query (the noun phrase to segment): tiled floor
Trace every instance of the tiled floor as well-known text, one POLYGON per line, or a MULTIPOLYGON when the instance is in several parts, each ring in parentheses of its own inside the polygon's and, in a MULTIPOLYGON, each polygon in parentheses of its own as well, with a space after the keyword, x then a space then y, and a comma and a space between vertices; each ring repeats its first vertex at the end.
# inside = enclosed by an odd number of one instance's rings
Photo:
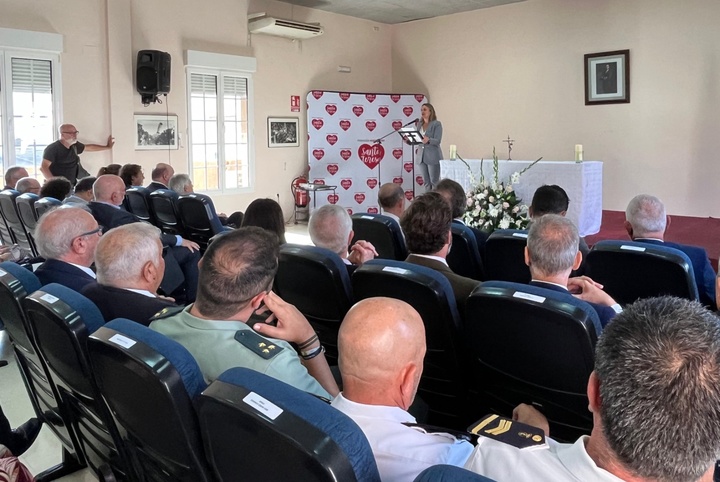
MULTIPOLYGON (((9 361, 9 365, 0 369, 0 403, 12 426, 15 427, 23 423, 34 415, 30 402, 19 372, 7 334, 3 329, 0 333, 0 359, 9 361)), ((37 440, 27 452, 20 457, 34 475, 61 462, 61 444, 49 428, 43 427, 37 440)), ((311 244, 307 231, 307 225, 302 223, 296 225, 292 223, 287 226, 286 239, 288 243, 303 244, 311 244)), ((97 480, 94 475, 88 468, 57 480, 64 482, 89 482, 97 480)))

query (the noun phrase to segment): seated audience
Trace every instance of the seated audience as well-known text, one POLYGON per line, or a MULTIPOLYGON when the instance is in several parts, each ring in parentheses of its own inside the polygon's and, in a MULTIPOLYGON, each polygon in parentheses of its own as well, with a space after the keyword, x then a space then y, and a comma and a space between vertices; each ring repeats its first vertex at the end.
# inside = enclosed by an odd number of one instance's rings
POLYGON ((107 166, 105 166, 100 168, 96 177, 99 177, 106 174, 119 175, 120 170, 122 166, 119 164, 111 164, 107 166))
POLYGON ((404 210, 405 200, 405 195, 401 186, 393 182, 389 182, 381 185, 378 191, 378 203, 382 210, 382 214, 393 219, 399 224, 399 219, 404 210))
POLYGON ((142 187, 144 182, 144 173, 141 166, 136 164, 125 164, 120 168, 119 176, 123 181, 126 189, 133 187, 142 187))
POLYGON ((629 203, 626 210, 626 220, 624 224, 630 238, 634 241, 666 246, 680 250, 688 256, 692 264, 700 302, 716 310, 715 297, 715 281, 716 275, 704 248, 663 241, 668 221, 664 205, 661 200, 654 196, 642 194, 633 198, 629 203))
MULTIPOLYGON (((467 198, 463 188, 460 184, 453 180, 444 177, 437 185, 434 190, 442 195, 451 206, 453 220, 453 224, 463 225, 467 226, 463 219, 467 204, 467 198)), ((473 227, 468 226, 474 234, 480 254, 484 256, 486 242, 489 235, 485 232, 473 227)))
POLYGON ((306 318, 293 306, 285 302, 270 290, 278 267, 279 246, 276 236, 260 228, 250 227, 234 230, 217 237, 209 246, 201 262, 199 288, 196 302, 175 314, 155 319, 149 327, 184 345, 196 359, 206 381, 211 382, 227 369, 234 367, 247 367, 266 374, 305 391, 325 397, 337 395, 338 389, 317 336, 306 318), (247 322, 267 309, 272 313, 265 323, 261 321, 251 325, 247 322), (291 341, 299 347, 300 356, 291 345, 291 341), (277 325, 265 324, 276 320, 277 325))
POLYGON ((405 239, 407 248, 410 254, 405 261, 414 264, 427 267, 439 272, 447 278, 452 288, 460 314, 464 314, 465 301, 471 293, 481 282, 458 275, 449 268, 446 261, 446 257, 452 243, 451 225, 452 221, 452 212, 450 206, 442 195, 434 191, 430 191, 417 197, 401 217, 401 226, 405 234, 405 239))
POLYGON ((342 379, 342 392, 332 401, 332 405, 353 419, 363 431, 371 446, 382 480, 411 482, 425 468, 438 464, 448 464, 462 467, 474 448, 472 444, 447 433, 436 433, 421 426, 414 426, 417 420, 407 411, 415 397, 422 372, 426 348, 424 324, 418 312, 406 302, 388 298, 369 298, 355 304, 349 311, 340 325, 338 340, 339 366, 342 379))
POLYGON ((30 177, 26 169, 22 167, 18 166, 12 166, 7 169, 5 173, 5 185, 4 190, 9 189, 16 189, 16 185, 19 180, 26 177, 30 177))
POLYGON ((86 285, 80 292, 97 305, 106 321, 121 317, 135 321, 148 326, 151 317, 166 307, 176 306, 170 299, 158 297, 157 292, 164 275, 165 264, 162 255, 162 246, 159 229, 147 223, 133 223, 110 229, 100 240, 95 251, 95 260, 97 275, 97 282, 86 285))
POLYGON ((153 192, 158 189, 168 189, 169 181, 174 174, 174 169, 171 165, 164 163, 158 163, 151 173, 152 182, 147 186, 148 192, 153 192))
POLYGON ((58 283, 79 292, 86 285, 95 281, 96 275, 90 268, 94 261, 95 250, 102 233, 101 228, 91 214, 80 208, 64 206, 46 212, 38 221, 35 229, 34 236, 39 253, 46 260, 34 271, 42 284, 58 283))
POLYGON ((577 229, 572 221, 559 215, 547 214, 533 220, 528 233, 527 244, 525 251, 525 261, 531 272, 531 285, 565 293, 570 292, 575 293, 576 297, 589 303, 597 313, 603 328, 617 313, 623 311, 618 303, 587 277, 570 278, 570 272, 581 264, 582 254, 578 249, 579 237, 577 229))
POLYGON ((18 180, 15 189, 21 194, 28 193, 32 193, 37 195, 41 194, 40 193, 41 186, 38 180, 32 177, 25 177, 18 180))
MULTIPOLYGON (((179 195, 184 195, 194 193, 194 187, 189 175, 187 174, 175 174, 170 178, 168 187, 179 195)), ((222 225, 234 228, 237 228, 241 226, 243 219, 243 212, 237 211, 232 214, 228 217, 225 213, 218 213, 217 215, 222 225)))
POLYGON ((338 205, 329 204, 316 209, 309 219, 308 230, 311 240, 315 246, 325 248, 338 254, 346 266, 350 275, 359 266, 378 255, 372 243, 362 240, 358 241, 349 249, 349 245, 353 238, 352 220, 346 210, 338 205))
POLYGON ((720 326, 715 316, 696 302, 670 297, 642 299, 627 307, 603 332, 596 347, 595 370, 590 376, 588 386, 589 410, 593 413, 594 426, 590 436, 583 436, 573 444, 564 444, 548 439, 526 449, 513 446, 520 438, 494 436, 483 429, 475 450, 466 464, 467 468, 500 482, 526 480, 542 482, 585 481, 711 481, 720 438, 720 326))
POLYGON ((62 201, 72 192, 72 185, 68 179, 62 176, 56 176, 46 180, 39 192, 40 198, 49 197, 62 201))
POLYGON ((74 193, 63 200, 63 204, 86 208, 88 203, 94 199, 92 190, 94 182, 96 181, 96 177, 90 176, 79 179, 74 189, 74 193))
POLYGON ((257 226, 272 232, 277 235, 281 245, 286 243, 285 236, 285 221, 281 206, 273 199, 266 198, 264 199, 257 199, 251 202, 244 214, 242 223, 242 227, 251 226, 257 226))

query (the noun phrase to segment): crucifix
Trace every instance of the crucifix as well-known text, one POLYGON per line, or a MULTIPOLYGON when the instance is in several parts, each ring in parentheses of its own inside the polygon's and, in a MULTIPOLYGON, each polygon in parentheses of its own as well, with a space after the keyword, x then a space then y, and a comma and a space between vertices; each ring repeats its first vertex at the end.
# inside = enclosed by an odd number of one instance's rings
POLYGON ((511 160, 511 153, 513 144, 515 141, 508 136, 507 140, 503 140, 504 143, 505 141, 508 145, 508 160, 511 160))

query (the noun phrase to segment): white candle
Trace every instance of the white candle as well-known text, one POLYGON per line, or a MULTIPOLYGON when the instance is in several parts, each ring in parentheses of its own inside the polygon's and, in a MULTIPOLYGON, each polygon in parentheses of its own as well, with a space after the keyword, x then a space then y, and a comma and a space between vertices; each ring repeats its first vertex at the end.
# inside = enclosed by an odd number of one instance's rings
POLYGON ((454 160, 457 156, 457 146, 455 145, 450 145, 450 159, 454 160))
POLYGON ((583 146, 580 144, 576 144, 575 147, 575 161, 582 161, 583 159, 583 146))

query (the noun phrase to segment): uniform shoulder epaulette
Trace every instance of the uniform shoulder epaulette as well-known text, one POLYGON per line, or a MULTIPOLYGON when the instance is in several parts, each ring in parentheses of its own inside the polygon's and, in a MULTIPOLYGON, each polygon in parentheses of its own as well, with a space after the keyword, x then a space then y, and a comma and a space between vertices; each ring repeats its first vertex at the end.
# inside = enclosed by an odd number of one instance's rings
POLYGON ((257 355, 265 359, 271 359, 281 352, 284 348, 275 344, 251 330, 238 330, 235 334, 234 339, 257 355))
POLYGON ((469 427, 468 431, 473 434, 490 438, 495 440, 515 447, 520 449, 544 445, 545 441, 545 436, 542 429, 510 419, 496 415, 488 415, 469 427))
POLYGON ((185 307, 183 306, 169 306, 164 308, 150 318, 150 322, 170 317, 179 313, 183 311, 185 307))

